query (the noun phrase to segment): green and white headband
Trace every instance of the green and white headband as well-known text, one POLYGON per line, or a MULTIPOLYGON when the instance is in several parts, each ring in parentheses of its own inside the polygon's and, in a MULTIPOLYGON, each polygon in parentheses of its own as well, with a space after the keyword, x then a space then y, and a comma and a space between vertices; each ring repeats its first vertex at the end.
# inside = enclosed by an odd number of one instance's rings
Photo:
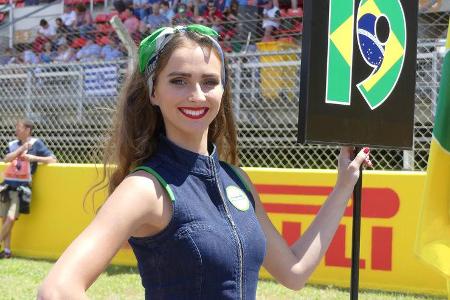
POLYGON ((220 45, 217 41, 218 33, 214 30, 206 26, 195 24, 192 25, 171 27, 163 27, 158 29, 141 41, 139 48, 139 69, 141 73, 144 73, 147 78, 150 94, 152 93, 153 87, 154 72, 161 52, 168 42, 173 38, 175 33, 182 32, 194 32, 209 38, 214 46, 217 50, 220 56, 222 65, 221 75, 223 88, 225 87, 226 79, 224 60, 224 55, 220 45))

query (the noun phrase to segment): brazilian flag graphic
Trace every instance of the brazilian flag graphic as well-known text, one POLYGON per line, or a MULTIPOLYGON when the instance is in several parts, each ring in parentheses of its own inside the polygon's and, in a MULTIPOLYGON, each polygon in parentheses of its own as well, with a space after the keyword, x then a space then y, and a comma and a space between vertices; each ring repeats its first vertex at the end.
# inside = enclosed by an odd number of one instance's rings
MULTIPOLYGON (((399 80, 405 57, 406 42, 406 24, 405 15, 401 3, 397 0, 392 1, 380 0, 362 0, 359 4, 356 20, 357 28, 357 39, 360 53, 364 60, 372 69, 372 73, 361 82, 357 83, 357 87, 370 108, 374 109, 381 105, 389 96, 399 80), (376 28, 380 18, 386 18, 389 25, 389 34, 387 40, 381 42, 377 35, 376 28)), ((327 90, 326 103, 350 105, 352 77, 353 55, 354 9, 352 1, 330 0, 330 14, 331 18, 329 26, 329 45, 327 79, 327 90)))
POLYGON ((441 81, 437 108, 427 172, 422 209, 417 235, 416 244, 416 251, 421 259, 435 268, 447 279, 448 288, 450 294, 450 29, 449 29, 441 81))
POLYGON ((416 76, 418 1, 404 0, 304 0, 304 8, 299 106, 298 141, 302 143, 367 146, 400 149, 411 149, 413 145, 415 90, 416 76))

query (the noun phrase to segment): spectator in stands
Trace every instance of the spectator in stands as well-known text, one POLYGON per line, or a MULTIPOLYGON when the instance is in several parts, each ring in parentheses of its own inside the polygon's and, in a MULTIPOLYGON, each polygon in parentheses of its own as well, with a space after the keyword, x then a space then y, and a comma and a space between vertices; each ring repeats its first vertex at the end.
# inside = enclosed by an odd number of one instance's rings
POLYGON ((225 52, 231 52, 233 51, 232 47, 231 40, 236 34, 236 29, 238 9, 238 4, 237 0, 232 0, 230 7, 225 10, 224 15, 223 32, 222 30, 221 36, 223 41, 222 46, 225 52))
POLYGON ((94 42, 94 38, 92 35, 88 35, 90 36, 87 36, 86 44, 76 53, 76 59, 82 62, 86 62, 99 60, 102 48, 94 42))
POLYGON ((121 58, 125 55, 119 50, 120 41, 112 38, 108 38, 105 39, 106 44, 102 47, 100 55, 100 58, 104 59, 106 61, 116 60, 121 58))
POLYGON ((200 0, 195 0, 195 2, 194 4, 194 0, 185 0, 186 7, 186 11, 191 12, 195 18, 196 17, 199 16, 198 8, 200 0))
POLYGON ((175 15, 175 14, 174 10, 170 7, 170 5, 168 1, 162 1, 161 4, 161 13, 169 22, 169 24, 171 24, 173 19, 175 15))
POLYGON ((61 16, 62 21, 66 27, 73 27, 75 24, 77 19, 77 15, 75 11, 72 6, 68 5, 65 5, 64 8, 64 12, 61 16))
POLYGON ((116 11, 120 14, 126 10, 128 8, 132 8, 133 4, 132 0, 114 0, 113 3, 113 5, 116 11))
MULTIPOLYGON (((237 18, 238 16, 237 28, 237 32, 236 39, 240 42, 245 42, 246 39, 249 32, 251 33, 254 38, 257 33, 259 15, 257 6, 257 0, 238 0, 238 11, 237 18)), ((226 6, 227 10, 231 4, 231 0, 225 0, 227 1, 226 6)))
POLYGON ((43 45, 48 42, 52 42, 56 37, 56 30, 54 26, 49 24, 46 19, 41 19, 39 24, 40 26, 37 32, 37 36, 34 41, 33 48, 35 52, 40 53, 43 49, 43 45))
POLYGON ((74 60, 75 59, 74 50, 75 49, 71 48, 66 44, 60 44, 57 50, 56 56, 54 57, 54 61, 57 62, 69 62, 74 60))
POLYGON ((238 20, 237 15, 238 15, 239 5, 238 0, 231 0, 229 7, 226 7, 224 13, 225 16, 229 19, 236 21, 238 20))
POLYGON ((72 38, 71 36, 72 30, 71 28, 66 26, 62 19, 63 18, 56 18, 55 22, 57 26, 56 29, 56 33, 55 48, 56 50, 59 45, 69 42, 71 42, 72 38))
POLYGON ((145 7, 144 7, 147 2, 147 0, 133 0, 132 3, 132 9, 133 13, 137 18, 141 20, 147 15, 145 7))
POLYGON ((25 50, 23 51, 21 59, 24 64, 38 64, 39 62, 39 58, 34 51, 34 49, 29 47, 30 46, 26 46, 25 50))
POLYGON ((54 26, 48 23, 46 19, 41 19, 39 24, 40 26, 37 33, 41 36, 46 38, 50 40, 53 40, 56 36, 56 30, 54 26))
POLYGON ((133 9, 133 14, 138 18, 141 20, 143 20, 149 13, 149 7, 148 0, 133 0, 133 5, 132 3, 133 9))
POLYGON ((54 57, 55 57, 55 53, 52 50, 52 44, 49 42, 48 42, 44 44, 44 50, 40 53, 39 58, 40 62, 44 63, 48 63, 52 62, 54 57))
POLYGON ((196 20, 202 17, 205 13, 207 9, 207 2, 208 4, 209 0, 194 0, 194 15, 196 16, 196 20))
POLYGON ((178 6, 176 15, 174 16, 173 21, 173 25, 182 25, 189 24, 193 22, 193 18, 194 16, 192 12, 188 11, 187 12, 187 8, 186 4, 182 3, 181 2, 178 6))
POLYGON ((11 48, 6 48, 4 54, 0 56, 0 65, 6 65, 17 62, 16 61, 16 59, 11 48))
POLYGON ((215 4, 216 8, 217 9, 222 12, 225 12, 226 8, 226 0, 215 0, 215 4))
POLYGON ((420 0, 419 3, 419 12, 422 13, 436 12, 442 4, 442 0, 420 0))
POLYGON ((93 21, 91 13, 87 10, 85 5, 81 3, 80 3, 76 5, 76 20, 74 26, 74 28, 78 30, 83 38, 87 36, 89 32, 93 31, 96 28, 92 25, 93 21))
POLYGON ((150 33, 162 26, 167 26, 171 23, 169 21, 164 15, 160 14, 160 5, 158 2, 154 3, 153 2, 152 9, 152 14, 151 14, 147 16, 142 20, 142 24, 143 28, 141 28, 142 33, 143 32, 148 32, 150 33))
POLYGON ((32 132, 34 125, 31 120, 24 118, 17 121, 15 131, 16 139, 8 143, 5 153, 4 161, 8 164, 4 173, 4 179, 0 204, 0 216, 3 220, 3 224, 0 233, 0 242, 4 242, 4 249, 0 254, 0 258, 11 258, 11 249, 10 245, 12 228, 20 213, 30 214, 31 188, 32 174, 34 174, 38 166, 38 163, 53 163, 57 161, 54 155, 40 139, 32 137, 32 132))
POLYGON ((132 9, 127 8, 122 14, 123 18, 123 24, 127 30, 133 38, 134 39, 139 30, 140 24, 140 23, 139 19, 135 16, 133 14, 131 10, 132 9))
POLYGON ((229 26, 231 24, 229 24, 226 26, 226 30, 228 30, 232 28, 235 30, 236 22, 237 24, 238 19, 237 14, 238 16, 238 9, 239 5, 237 0, 231 0, 230 6, 226 8, 224 12, 223 11, 226 23, 234 23, 229 26))
POLYGON ((223 26, 222 25, 224 17, 221 11, 217 9, 215 5, 214 0, 210 0, 207 4, 207 8, 203 16, 204 19, 206 24, 210 27, 211 27, 215 30, 216 30, 220 35, 223 30, 223 26))
POLYGON ((280 20, 281 14, 278 5, 274 5, 274 4, 273 0, 267 0, 262 4, 264 5, 263 18, 262 28, 264 29, 264 35, 262 41, 269 41, 273 39, 272 34, 274 30, 279 28, 280 24, 280 20))

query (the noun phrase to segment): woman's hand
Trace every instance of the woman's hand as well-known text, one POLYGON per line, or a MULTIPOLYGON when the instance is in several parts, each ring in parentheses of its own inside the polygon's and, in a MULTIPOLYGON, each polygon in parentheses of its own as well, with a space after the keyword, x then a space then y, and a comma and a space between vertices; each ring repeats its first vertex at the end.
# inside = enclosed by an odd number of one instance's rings
POLYGON ((351 159, 353 155, 354 147, 341 147, 341 148, 338 160, 338 177, 336 185, 336 188, 340 188, 353 190, 353 188, 357 181, 359 177, 359 170, 361 165, 365 166, 372 167, 372 164, 370 160, 370 148, 364 147, 356 156, 353 160, 351 159))

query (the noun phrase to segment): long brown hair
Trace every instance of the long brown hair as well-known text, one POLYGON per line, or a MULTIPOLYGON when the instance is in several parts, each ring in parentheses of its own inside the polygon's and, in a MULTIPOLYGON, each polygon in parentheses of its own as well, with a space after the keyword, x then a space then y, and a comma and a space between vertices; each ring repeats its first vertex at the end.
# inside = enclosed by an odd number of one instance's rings
MULTIPOLYGON (((136 65, 133 73, 126 82, 120 95, 111 136, 104 150, 104 171, 101 181, 89 190, 95 192, 107 186, 110 195, 130 172, 154 154, 157 145, 159 133, 164 133, 163 117, 158 107, 151 106, 147 81, 144 74, 140 73, 136 65)), ((220 108, 217 116, 209 126, 208 135, 208 142, 216 144, 220 159, 232 164, 238 165, 236 125, 233 116, 229 78, 226 78, 226 82, 220 108)), ((166 65, 174 50, 182 46, 189 41, 195 42, 202 47, 208 47, 216 51, 209 38, 193 32, 179 32, 171 39, 161 52, 155 69, 154 84, 159 75, 166 65)))

